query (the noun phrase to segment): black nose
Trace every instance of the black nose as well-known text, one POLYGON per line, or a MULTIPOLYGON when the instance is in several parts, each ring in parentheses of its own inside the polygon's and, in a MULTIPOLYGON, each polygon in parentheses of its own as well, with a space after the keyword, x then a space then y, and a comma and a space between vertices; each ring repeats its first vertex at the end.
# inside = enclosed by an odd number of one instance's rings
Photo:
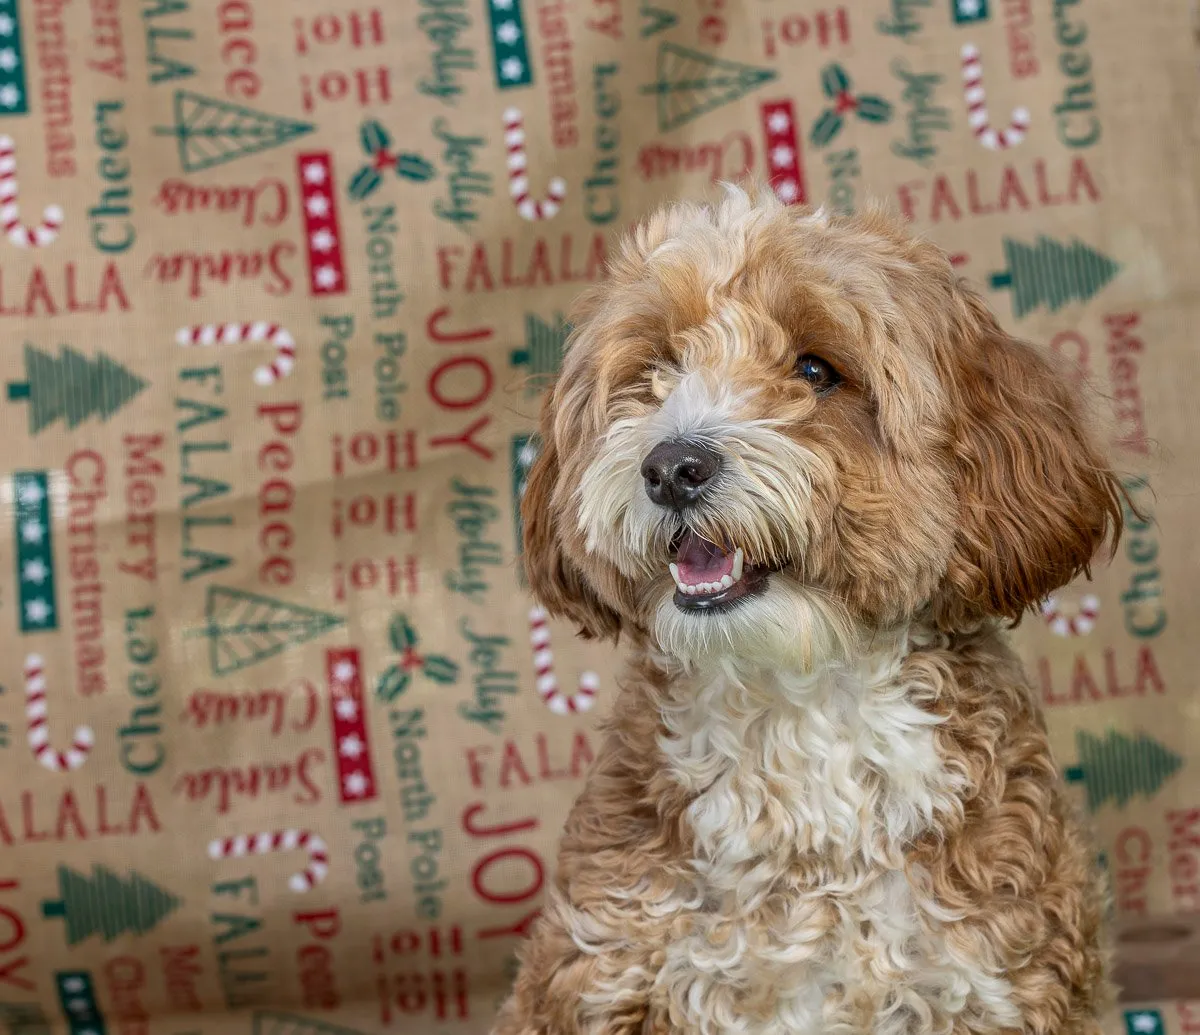
POLYGON ((657 445, 644 460, 641 469, 648 498, 657 505, 680 509, 692 505, 699 499, 705 484, 715 476, 720 466, 720 455, 709 449, 689 442, 662 442, 657 445))

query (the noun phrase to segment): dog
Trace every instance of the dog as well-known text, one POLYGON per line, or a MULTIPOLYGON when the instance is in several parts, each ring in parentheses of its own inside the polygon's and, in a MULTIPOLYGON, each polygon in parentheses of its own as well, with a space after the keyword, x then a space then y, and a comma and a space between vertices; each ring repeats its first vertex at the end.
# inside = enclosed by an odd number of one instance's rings
POLYGON ((914 1035, 918 1033, 1095 1033, 1112 1000, 1105 929, 1106 893, 1088 841, 1057 773, 1037 699, 1004 631, 1120 540, 1124 497, 1072 382, 1037 348, 1009 336, 936 246, 916 238, 880 209, 850 217, 779 204, 769 190, 727 186, 715 201, 667 205, 630 232, 605 281, 581 297, 560 371, 543 404, 538 455, 522 502, 524 561, 531 590, 550 613, 573 621, 585 637, 628 640, 633 652, 590 776, 566 823, 553 888, 521 954, 518 976, 493 1028, 495 1035, 914 1035))

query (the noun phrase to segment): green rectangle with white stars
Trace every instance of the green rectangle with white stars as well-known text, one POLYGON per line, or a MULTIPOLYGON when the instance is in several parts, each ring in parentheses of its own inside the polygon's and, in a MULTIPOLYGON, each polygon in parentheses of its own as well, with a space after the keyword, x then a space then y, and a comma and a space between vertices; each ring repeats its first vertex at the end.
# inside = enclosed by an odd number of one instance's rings
POLYGON ((48 478, 45 471, 26 471, 13 474, 14 516, 14 534, 18 596, 18 622, 21 633, 33 633, 58 629, 58 617, 48 478))
POLYGON ((1166 1028, 1162 1013, 1156 1009, 1134 1009, 1124 1011, 1124 1018, 1127 1035, 1165 1035, 1166 1028))
POLYGON ((978 23, 989 19, 989 0, 951 0, 953 22, 958 25, 978 23))
POLYGON ((60 1007, 67 1018, 71 1035, 106 1035, 106 1022, 97 1002, 93 981, 89 972, 82 971, 56 972, 55 977, 60 1007))
POLYGON ((530 85, 533 81, 522 7, 523 0, 484 0, 490 20, 490 33, 497 86, 501 90, 530 85))
POLYGON ((0 116, 28 114, 28 98, 20 16, 20 5, 14 0, 0 0, 0 116))

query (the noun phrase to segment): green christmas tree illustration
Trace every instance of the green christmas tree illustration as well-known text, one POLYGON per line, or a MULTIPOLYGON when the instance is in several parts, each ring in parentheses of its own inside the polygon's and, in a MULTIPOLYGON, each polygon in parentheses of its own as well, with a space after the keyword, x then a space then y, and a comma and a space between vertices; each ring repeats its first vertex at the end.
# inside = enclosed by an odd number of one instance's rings
POLYGON ((90 359, 66 345, 60 346, 60 355, 56 358, 26 343, 25 354, 25 382, 11 382, 6 386, 9 401, 28 401, 29 434, 35 435, 58 419, 63 418, 68 429, 73 429, 90 416, 97 415, 104 421, 142 391, 148 383, 102 353, 90 359))
POLYGON ((719 58, 672 43, 661 43, 657 59, 657 81, 641 88, 641 93, 657 95, 658 126, 661 132, 672 130, 706 113, 742 97, 763 84, 776 78, 777 72, 719 58))
POLYGON ((155 134, 176 136, 180 163, 184 172, 197 172, 278 146, 310 132, 315 128, 312 124, 261 112, 245 106, 179 89, 174 96, 174 127, 155 127, 155 134))
POLYGON ((189 636, 206 636, 209 640, 210 665, 213 675, 224 675, 244 669, 344 624, 344 619, 335 615, 253 593, 222 586, 210 586, 206 598, 206 626, 189 632, 189 636))
POLYGON ((102 865, 94 865, 90 876, 82 875, 65 866, 59 866, 57 873, 60 899, 42 901, 42 914, 48 918, 63 918, 66 923, 66 939, 69 946, 75 945, 96 934, 101 934, 107 943, 124 933, 144 934, 181 905, 181 901, 134 872, 124 880, 102 865))
POLYGON ((261 1010, 254 1013, 253 1020, 252 1035, 364 1035, 357 1030, 312 1019, 288 1012, 261 1010))
POLYGON ((526 366, 532 376, 526 394, 535 394, 541 386, 535 379, 554 374, 559 368, 566 341, 572 328, 556 313, 553 322, 549 323, 532 314, 527 314, 525 321, 525 344, 523 348, 511 351, 510 360, 513 366, 526 366))
POLYGON ((1020 318, 1044 303, 1049 312, 1054 312, 1073 301, 1087 301, 1122 269, 1119 264, 1077 240, 1065 245, 1040 234, 1035 245, 1029 245, 1007 238, 1003 241, 1007 270, 991 274, 990 282, 993 289, 1011 288, 1014 317, 1020 318))
POLYGON ((1082 782, 1086 788, 1088 809, 1093 812, 1110 800, 1121 808, 1137 793, 1147 798, 1154 795, 1168 778, 1184 764, 1182 758, 1142 733, 1132 738, 1111 728, 1104 740, 1084 731, 1076 732, 1077 765, 1066 768, 1065 777, 1069 782, 1082 782))

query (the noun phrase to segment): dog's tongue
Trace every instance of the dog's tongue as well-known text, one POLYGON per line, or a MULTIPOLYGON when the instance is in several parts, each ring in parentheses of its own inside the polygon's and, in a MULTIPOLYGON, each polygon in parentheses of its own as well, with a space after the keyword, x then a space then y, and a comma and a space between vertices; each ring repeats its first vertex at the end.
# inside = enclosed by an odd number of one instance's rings
POLYGON ((687 530, 680 544, 675 562, 682 582, 689 585, 704 583, 720 582, 723 576, 732 573, 734 554, 725 552, 722 548, 687 530))

